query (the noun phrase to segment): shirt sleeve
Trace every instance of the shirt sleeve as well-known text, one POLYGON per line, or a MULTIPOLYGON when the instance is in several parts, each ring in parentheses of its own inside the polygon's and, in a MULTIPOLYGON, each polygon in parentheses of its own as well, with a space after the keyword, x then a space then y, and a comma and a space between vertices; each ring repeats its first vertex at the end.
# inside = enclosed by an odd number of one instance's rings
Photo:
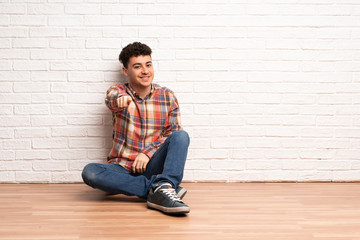
POLYGON ((122 96, 127 95, 126 92, 125 87, 121 85, 117 84, 119 85, 114 85, 109 88, 106 93, 105 103, 108 108, 112 111, 117 111, 121 110, 121 109, 117 107, 117 99, 122 96))
POLYGON ((168 118, 165 123, 163 132, 162 133, 154 142, 145 147, 145 149, 141 152, 145 154, 151 159, 152 157, 159 148, 165 141, 169 135, 176 131, 182 130, 181 123, 180 108, 176 97, 173 94, 171 102, 172 101, 170 110, 168 116, 168 118))

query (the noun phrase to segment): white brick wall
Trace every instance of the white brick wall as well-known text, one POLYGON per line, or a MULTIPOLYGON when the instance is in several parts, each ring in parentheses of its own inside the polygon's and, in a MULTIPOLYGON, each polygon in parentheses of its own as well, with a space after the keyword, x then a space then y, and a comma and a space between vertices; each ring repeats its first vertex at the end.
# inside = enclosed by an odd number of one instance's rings
POLYGON ((0 0, 0 182, 81 182, 80 174, 84 165, 91 162, 105 162, 111 143, 111 116, 104 104, 104 93, 113 83, 124 80, 117 58, 121 48, 133 41, 141 41, 152 47, 156 71, 156 82, 169 87, 175 91, 181 104, 184 127, 191 136, 191 144, 185 172, 186 181, 360 181, 360 0, 303 0, 299 1, 279 0, 134 0, 71 0, 0 0))

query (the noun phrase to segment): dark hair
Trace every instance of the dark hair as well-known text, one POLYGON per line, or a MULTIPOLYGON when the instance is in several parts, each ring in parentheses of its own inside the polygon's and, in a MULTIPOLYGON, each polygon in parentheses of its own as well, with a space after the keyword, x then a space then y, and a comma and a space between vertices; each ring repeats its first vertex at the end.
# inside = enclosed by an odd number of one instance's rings
POLYGON ((130 44, 129 44, 125 47, 122 50, 119 56, 119 60, 123 65, 126 68, 128 68, 128 64, 129 60, 131 57, 146 56, 148 55, 151 56, 152 51, 150 47, 145 44, 139 42, 135 42, 130 44))

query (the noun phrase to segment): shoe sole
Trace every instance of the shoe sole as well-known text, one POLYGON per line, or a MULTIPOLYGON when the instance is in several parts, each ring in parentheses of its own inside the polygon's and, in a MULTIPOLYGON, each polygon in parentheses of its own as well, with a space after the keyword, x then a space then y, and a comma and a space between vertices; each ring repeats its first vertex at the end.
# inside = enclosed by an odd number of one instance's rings
POLYGON ((180 199, 184 199, 182 198, 186 195, 187 191, 185 188, 182 188, 177 194, 177 195, 180 199))
POLYGON ((162 211, 163 212, 169 214, 185 214, 190 212, 190 208, 188 207, 176 207, 170 208, 166 207, 156 204, 152 203, 148 201, 147 202, 147 206, 150 208, 162 211))

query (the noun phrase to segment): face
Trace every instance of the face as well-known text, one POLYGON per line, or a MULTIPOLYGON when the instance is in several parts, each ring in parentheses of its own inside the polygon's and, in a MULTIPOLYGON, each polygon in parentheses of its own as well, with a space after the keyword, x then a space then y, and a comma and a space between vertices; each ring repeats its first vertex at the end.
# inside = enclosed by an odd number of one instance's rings
POLYGON ((128 66, 127 68, 123 67, 123 71, 126 77, 127 76, 128 77, 130 85, 134 88, 135 91, 149 91, 151 90, 151 86, 154 76, 153 66, 151 56, 148 55, 146 56, 131 57, 129 60, 128 66))

